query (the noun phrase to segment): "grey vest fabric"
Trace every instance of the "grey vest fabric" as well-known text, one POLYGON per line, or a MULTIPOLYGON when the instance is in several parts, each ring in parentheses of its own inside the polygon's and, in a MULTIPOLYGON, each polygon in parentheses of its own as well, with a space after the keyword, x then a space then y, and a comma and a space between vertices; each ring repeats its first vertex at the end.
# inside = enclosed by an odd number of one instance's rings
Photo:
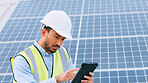
MULTIPOLYGON (((67 66, 67 58, 66 54, 62 48, 59 48, 58 50, 60 54, 62 61, 64 72, 68 69, 67 66)), ((69 82, 65 80, 64 82, 59 82, 62 83, 67 83, 69 82)))
POLYGON ((28 57, 31 61, 33 66, 34 76, 35 79, 38 83, 39 81, 39 77, 37 68, 33 54, 30 48, 28 48, 25 50, 24 51, 28 57))
POLYGON ((64 72, 68 69, 67 66, 67 58, 66 54, 62 48, 59 48, 58 50, 60 54, 63 66, 64 72))

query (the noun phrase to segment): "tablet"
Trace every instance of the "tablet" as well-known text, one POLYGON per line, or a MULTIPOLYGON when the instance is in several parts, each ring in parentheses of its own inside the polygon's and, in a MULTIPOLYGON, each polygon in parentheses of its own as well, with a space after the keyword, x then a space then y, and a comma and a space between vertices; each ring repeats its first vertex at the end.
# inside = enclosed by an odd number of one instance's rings
POLYGON ((73 79, 71 83, 81 83, 81 80, 88 80, 84 78, 85 75, 90 76, 89 73, 90 72, 94 72, 94 71, 98 65, 98 63, 82 63, 81 67, 73 79))

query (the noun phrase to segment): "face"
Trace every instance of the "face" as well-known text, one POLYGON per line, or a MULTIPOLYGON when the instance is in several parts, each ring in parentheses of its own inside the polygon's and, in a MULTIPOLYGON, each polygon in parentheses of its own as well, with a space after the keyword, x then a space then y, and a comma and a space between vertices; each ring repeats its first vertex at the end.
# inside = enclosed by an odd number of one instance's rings
POLYGON ((44 46, 46 50, 46 52, 47 50, 49 54, 49 52, 52 53, 56 52, 56 51, 59 47, 60 49, 60 47, 63 43, 65 39, 66 38, 60 35, 55 31, 53 29, 48 32, 47 30, 45 31, 47 31, 45 35, 44 42, 44 46))

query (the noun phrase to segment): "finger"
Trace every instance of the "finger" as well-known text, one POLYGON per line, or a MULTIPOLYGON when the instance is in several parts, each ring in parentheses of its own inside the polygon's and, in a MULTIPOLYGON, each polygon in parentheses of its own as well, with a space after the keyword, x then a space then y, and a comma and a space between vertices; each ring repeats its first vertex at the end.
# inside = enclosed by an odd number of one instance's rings
POLYGON ((70 81, 70 79, 67 74, 66 79, 68 81, 70 81))
POLYGON ((85 76, 83 77, 89 80, 89 81, 93 81, 94 79, 94 78, 89 76, 85 76))
POLYGON ((78 68, 73 68, 75 69, 70 69, 71 72, 78 71, 80 69, 78 68))
POLYGON ((66 72, 66 78, 64 78, 68 81, 72 80, 72 78, 68 72, 66 72))
POLYGON ((94 75, 94 73, 90 72, 89 73, 91 76, 92 78, 94 75))
POLYGON ((81 83, 93 83, 93 81, 85 80, 81 80, 81 83))
POLYGON ((74 75, 74 72, 73 74, 70 70, 69 72, 67 72, 69 78, 72 79, 73 79, 74 75))
POLYGON ((67 77, 67 78, 71 80, 73 77, 72 76, 68 74, 67 77))

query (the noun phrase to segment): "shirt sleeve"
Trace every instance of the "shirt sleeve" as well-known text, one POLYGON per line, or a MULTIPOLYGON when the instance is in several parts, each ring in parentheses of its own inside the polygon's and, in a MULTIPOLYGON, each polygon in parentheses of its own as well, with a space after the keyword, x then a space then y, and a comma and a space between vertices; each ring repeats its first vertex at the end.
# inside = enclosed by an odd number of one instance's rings
MULTIPOLYGON (((28 63, 27 62, 22 56, 19 56, 15 57, 15 58, 13 62, 13 71, 14 77, 17 82, 18 83, 37 83, 32 74, 31 70, 28 63)), ((55 77, 53 77, 49 79, 41 82, 40 83, 57 83, 55 77)))

